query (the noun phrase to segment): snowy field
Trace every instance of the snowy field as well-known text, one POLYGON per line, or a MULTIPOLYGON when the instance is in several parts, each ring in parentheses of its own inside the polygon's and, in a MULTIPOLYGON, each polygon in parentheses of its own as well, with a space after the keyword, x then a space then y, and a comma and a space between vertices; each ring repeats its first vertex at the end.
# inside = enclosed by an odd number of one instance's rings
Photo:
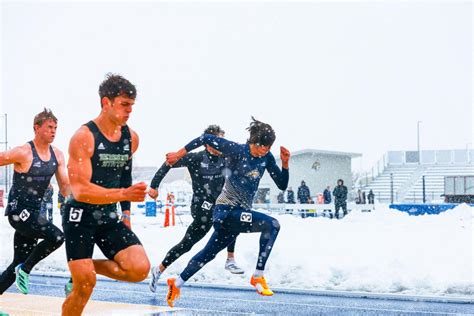
MULTIPOLYGON (((303 219, 292 215, 276 215, 281 225, 281 230, 274 249, 268 262, 266 275, 270 285, 274 287, 285 288, 358 291, 422 295, 461 296, 474 296, 473 265, 473 223, 474 209, 464 204, 439 215, 413 216, 390 209, 385 205, 376 205, 376 210, 371 213, 352 212, 342 220, 331 220, 323 217, 303 219)), ((259 234, 242 234, 237 238, 236 255, 237 262, 247 271, 244 275, 232 275, 224 269, 225 251, 221 252, 216 259, 208 264, 189 281, 218 284, 247 285, 251 274, 254 270, 257 256, 259 234)), ((132 220, 133 229, 141 239, 153 264, 160 263, 167 251, 183 237, 186 228, 177 217, 177 226, 163 228, 163 214, 149 218, 141 214, 143 209, 131 208, 136 210, 132 220)), ((13 230, 4 216, 0 220, 0 268, 4 269, 12 258, 13 230)), ((35 270, 44 271, 67 272, 67 267, 64 246, 38 264, 35 270)), ((192 256, 203 247, 209 234, 188 253, 175 262, 165 273, 163 279, 180 272, 192 256)), ((181 219, 186 225, 192 218, 184 214, 181 219)), ((96 247, 95 258, 104 258, 96 247)), ((54 223, 60 224, 59 214, 55 214, 54 223)))

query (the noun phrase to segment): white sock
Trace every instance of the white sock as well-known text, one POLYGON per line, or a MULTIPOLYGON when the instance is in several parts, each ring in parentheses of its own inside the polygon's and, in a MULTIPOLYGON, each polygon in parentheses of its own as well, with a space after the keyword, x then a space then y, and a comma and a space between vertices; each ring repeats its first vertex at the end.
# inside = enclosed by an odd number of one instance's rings
POLYGON ((182 287, 184 285, 185 281, 179 276, 180 277, 176 278, 175 282, 175 286, 178 288, 182 287))
POLYGON ((260 270, 256 269, 253 275, 255 277, 260 277, 264 275, 264 270, 260 270))
POLYGON ((227 258, 227 260, 225 261, 230 262, 235 262, 235 258, 227 258))

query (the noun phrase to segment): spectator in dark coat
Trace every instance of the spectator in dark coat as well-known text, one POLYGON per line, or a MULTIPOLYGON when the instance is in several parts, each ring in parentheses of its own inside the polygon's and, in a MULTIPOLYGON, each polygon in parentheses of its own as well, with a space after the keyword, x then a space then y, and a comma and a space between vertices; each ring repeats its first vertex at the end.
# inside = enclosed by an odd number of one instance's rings
POLYGON ((290 204, 295 204, 295 197, 294 192, 290 186, 287 190, 287 203, 290 204))
POLYGON ((324 190, 323 194, 324 200, 324 204, 330 204, 332 199, 331 196, 330 186, 326 186, 328 187, 324 190))
POLYGON ((347 216, 347 197, 348 191, 346 186, 344 186, 344 182, 341 178, 337 181, 337 185, 333 191, 333 195, 335 198, 335 217, 339 219, 339 209, 342 208, 344 217, 346 214, 347 216))
MULTIPOLYGON (((295 196, 294 192, 291 187, 288 187, 287 192, 287 204, 295 204, 295 196)), ((286 209, 286 212, 291 214, 293 213, 293 209, 286 209)))
POLYGON ((280 191, 280 192, 277 197, 277 203, 281 204, 285 203, 284 196, 284 191, 280 191))
POLYGON ((308 187, 307 185, 306 187, 305 181, 301 181, 301 185, 298 189, 297 195, 299 203, 302 204, 307 204, 310 197, 310 191, 308 187))
POLYGON ((370 190, 367 196, 368 200, 368 204, 374 204, 374 194, 372 190, 370 190))

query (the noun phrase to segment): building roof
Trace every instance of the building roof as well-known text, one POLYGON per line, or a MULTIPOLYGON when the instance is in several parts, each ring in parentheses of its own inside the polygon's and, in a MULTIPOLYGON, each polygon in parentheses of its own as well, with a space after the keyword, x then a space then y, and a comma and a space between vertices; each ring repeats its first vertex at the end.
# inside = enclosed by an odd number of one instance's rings
POLYGON ((347 156, 351 158, 357 158, 362 156, 362 154, 358 153, 341 152, 335 151, 318 150, 312 149, 302 149, 304 150, 300 150, 292 152, 291 154, 293 157, 296 156, 307 154, 329 155, 340 156, 347 156))

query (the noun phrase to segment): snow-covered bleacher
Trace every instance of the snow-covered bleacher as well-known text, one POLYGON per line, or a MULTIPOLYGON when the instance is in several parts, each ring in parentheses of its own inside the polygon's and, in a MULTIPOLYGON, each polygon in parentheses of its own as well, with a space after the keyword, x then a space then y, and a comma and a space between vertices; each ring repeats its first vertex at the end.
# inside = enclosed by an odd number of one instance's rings
MULTIPOLYGON (((366 192, 372 189, 377 200, 384 203, 390 203, 392 198, 391 177, 393 177, 393 202, 399 202, 418 203, 423 202, 423 176, 425 180, 425 194, 426 202, 439 201, 443 199, 441 196, 444 192, 444 180, 445 176, 474 176, 473 151, 466 151, 456 150, 448 151, 444 150, 442 151, 423 151, 422 153, 426 158, 421 157, 421 163, 415 162, 407 162, 404 155, 409 152, 390 152, 385 155, 383 165, 377 176, 374 176, 371 182, 361 186, 361 189, 366 192)), ((380 162, 376 168, 380 169, 380 162)))

